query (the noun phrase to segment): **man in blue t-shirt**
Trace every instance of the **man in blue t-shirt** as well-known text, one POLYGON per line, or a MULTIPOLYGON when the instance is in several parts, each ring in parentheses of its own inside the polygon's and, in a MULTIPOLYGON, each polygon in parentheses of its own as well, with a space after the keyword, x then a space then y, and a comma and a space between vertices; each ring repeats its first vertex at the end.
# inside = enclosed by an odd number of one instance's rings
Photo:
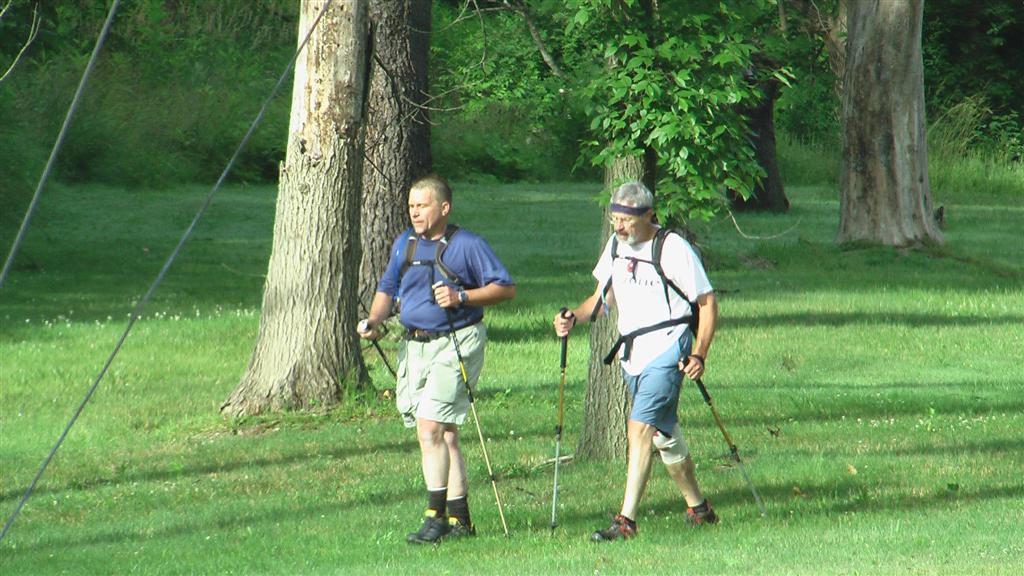
POLYGON ((379 282, 369 316, 356 330, 362 338, 377 339, 379 325, 387 319, 395 302, 400 301, 400 321, 407 331, 400 347, 395 399, 406 426, 416 428, 422 456, 422 470, 428 494, 428 505, 421 529, 406 536, 409 543, 435 543, 443 539, 475 534, 468 507, 465 464, 459 443, 458 426, 465 421, 470 402, 467 386, 475 387, 483 365, 486 333, 483 307, 512 299, 517 291, 509 274, 485 240, 471 232, 448 225, 453 193, 445 180, 434 174, 415 180, 409 191, 409 211, 412 227, 394 241, 389 262, 379 282), (468 382, 464 382, 457 352, 461 352, 468 382), (458 338, 458 351, 452 338, 458 338))

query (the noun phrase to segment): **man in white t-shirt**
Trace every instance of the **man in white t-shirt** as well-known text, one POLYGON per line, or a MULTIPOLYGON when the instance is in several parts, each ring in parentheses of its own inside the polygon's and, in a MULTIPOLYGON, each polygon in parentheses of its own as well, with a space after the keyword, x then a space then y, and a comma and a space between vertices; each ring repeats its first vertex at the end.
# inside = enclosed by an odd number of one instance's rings
POLYGON ((662 231, 653 221, 653 195, 641 182, 627 182, 612 193, 610 209, 614 235, 610 238, 593 273, 598 285, 594 293, 571 311, 555 316, 554 325, 557 336, 566 336, 579 319, 593 321, 611 305, 617 306, 620 338, 606 360, 609 364, 617 352, 633 405, 627 426, 628 444, 628 465, 624 501, 610 527, 593 533, 591 539, 598 542, 629 538, 637 534, 636 516, 652 463, 652 446, 658 449, 666 468, 687 502, 686 524, 694 526, 718 523, 718 518, 697 485, 693 463, 678 424, 677 408, 683 374, 693 379, 701 378, 717 322, 717 301, 702 265, 690 244, 678 234, 662 231), (660 258, 655 261, 654 247, 660 242, 660 258), (698 326, 695 337, 691 329, 695 319, 698 326))

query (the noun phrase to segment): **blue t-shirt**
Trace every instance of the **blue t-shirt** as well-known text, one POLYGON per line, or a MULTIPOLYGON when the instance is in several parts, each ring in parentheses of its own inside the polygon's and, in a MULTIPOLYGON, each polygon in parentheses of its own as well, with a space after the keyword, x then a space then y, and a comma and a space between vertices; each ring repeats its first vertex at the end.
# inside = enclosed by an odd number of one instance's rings
MULTIPOLYGON (((410 236, 415 232, 410 228, 396 239, 392 247, 389 262, 379 282, 377 290, 401 300, 400 322, 407 328, 440 332, 450 330, 447 312, 433 301, 432 285, 439 281, 457 288, 456 284, 446 279, 444 274, 437 266, 421 265, 409 266, 404 275, 400 277, 400 271, 406 260, 406 252, 410 236)), ((492 283, 500 285, 514 285, 508 272, 483 238, 464 229, 459 229, 450 239, 442 257, 444 263, 468 289, 482 287, 492 283)), ((484 317, 483 307, 470 305, 452 308, 452 320, 456 329, 478 322, 484 317)), ((417 241, 413 260, 434 260, 439 240, 430 240, 420 237, 417 241)))

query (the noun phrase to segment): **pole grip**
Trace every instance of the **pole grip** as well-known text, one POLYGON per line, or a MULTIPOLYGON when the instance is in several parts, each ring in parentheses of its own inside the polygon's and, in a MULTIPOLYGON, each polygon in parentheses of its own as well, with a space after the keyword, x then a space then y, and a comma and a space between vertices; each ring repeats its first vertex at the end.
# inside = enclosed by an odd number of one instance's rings
MULTIPOLYGON (((564 375, 567 363, 567 341, 568 335, 561 337, 561 348, 560 367, 564 375)), ((567 318, 566 313, 567 315, 568 310, 566 307, 562 307, 560 311, 560 316, 563 318, 567 318)))

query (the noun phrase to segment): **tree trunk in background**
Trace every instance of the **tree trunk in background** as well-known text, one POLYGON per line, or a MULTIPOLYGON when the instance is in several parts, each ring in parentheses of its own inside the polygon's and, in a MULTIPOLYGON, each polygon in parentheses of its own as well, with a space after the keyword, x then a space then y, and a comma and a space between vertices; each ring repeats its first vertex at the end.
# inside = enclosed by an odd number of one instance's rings
POLYGON ((928 172, 921 44, 923 0, 888 1, 876 0, 850 3, 848 18, 849 33, 846 51, 846 70, 842 100, 843 156, 840 192, 840 222, 837 242, 865 241, 899 247, 917 245, 925 241, 942 242, 943 238, 933 217, 928 172))
MULTIPOLYGON (((627 451, 626 425, 631 404, 622 376, 619 361, 614 361, 610 366, 603 364, 602 360, 619 336, 617 328, 617 313, 614 305, 606 315, 590 325, 590 356, 587 388, 584 409, 584 420, 577 447, 578 456, 583 459, 625 458, 627 451)), ((626 180, 642 180, 653 192, 655 179, 654 156, 649 153, 644 158, 636 157, 618 159, 605 173, 605 192, 610 195, 612 188, 626 180)), ((601 243, 598 249, 598 256, 612 233, 606 207, 602 228, 601 243)))
MULTIPOLYGON (((359 387, 367 378, 354 328, 358 316, 356 291, 360 257, 359 230, 363 119, 366 82, 367 0, 336 1, 326 13, 296 63, 286 159, 280 173, 272 250, 265 286, 258 337, 247 371, 220 410, 226 415, 235 416, 291 409, 319 409, 339 402, 349 386, 359 387)), ((302 0, 299 30, 300 42, 323 6, 322 0, 302 0)))
MULTIPOLYGON (((753 196, 747 200, 730 190, 729 197, 734 210, 748 210, 782 212, 788 211, 790 204, 785 192, 778 166, 776 152, 776 141, 774 123, 774 106, 779 94, 779 81, 771 76, 758 80, 758 87, 763 95, 757 106, 745 111, 745 116, 753 133, 752 138, 758 163, 766 172, 764 179, 755 186, 753 196)), ((757 77, 764 76, 756 73, 757 77)))
POLYGON ((843 86, 846 64, 846 50, 847 24, 849 8, 847 0, 837 0, 832 8, 832 13, 822 13, 818 5, 812 0, 789 0, 789 4, 803 16, 804 23, 808 30, 820 36, 826 48, 829 61, 829 66, 835 77, 834 91, 840 99, 844 90, 843 86))
POLYGON ((366 128, 365 157, 363 169, 362 233, 361 242, 363 254, 359 274, 359 298, 365 316, 375 293, 378 281, 388 261, 392 241, 409 226, 406 194, 413 180, 430 172, 432 164, 430 145, 430 128, 425 105, 428 85, 428 61, 431 20, 431 2, 414 0, 371 2, 370 17, 374 29, 373 56, 366 128))
MULTIPOLYGON (((827 24, 823 32, 824 40, 828 51, 829 65, 835 76, 835 90, 838 95, 842 94, 844 90, 845 69, 847 65, 846 42, 848 26, 848 17, 849 9, 847 0, 838 0, 833 14, 827 18, 827 24)), ((863 0, 857 0, 853 3, 861 2, 863 0)))

